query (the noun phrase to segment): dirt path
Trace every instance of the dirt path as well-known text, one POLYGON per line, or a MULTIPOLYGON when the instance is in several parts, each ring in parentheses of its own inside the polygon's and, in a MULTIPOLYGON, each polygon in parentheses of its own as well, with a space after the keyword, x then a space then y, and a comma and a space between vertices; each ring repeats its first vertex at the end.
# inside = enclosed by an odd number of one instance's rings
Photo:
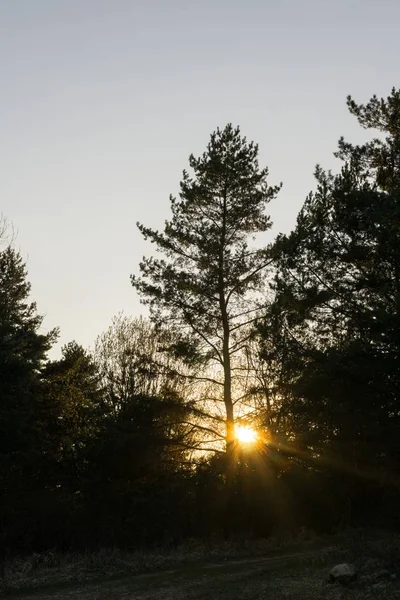
POLYGON ((23 593, 4 595, 3 599, 12 598, 22 600, 154 600, 203 600, 246 598, 257 598, 257 585, 268 580, 300 563, 307 564, 307 558, 317 555, 319 551, 314 551, 306 554, 290 554, 282 556, 245 559, 213 564, 182 567, 172 570, 133 576, 126 575, 103 581, 64 585, 23 593), (252 590, 251 595, 247 595, 248 589, 252 590))

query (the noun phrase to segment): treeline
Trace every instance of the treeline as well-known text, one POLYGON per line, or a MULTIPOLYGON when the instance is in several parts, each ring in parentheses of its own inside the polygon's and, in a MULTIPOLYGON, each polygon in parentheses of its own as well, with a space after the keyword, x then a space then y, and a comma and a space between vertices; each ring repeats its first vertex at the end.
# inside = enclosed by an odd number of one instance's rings
POLYGON ((258 147, 230 125, 213 133, 204 155, 188 159, 191 173, 184 171, 178 198, 170 197, 172 218, 161 233, 139 224, 140 231, 160 253, 142 261, 131 282, 151 311, 149 319, 117 316, 90 352, 73 341, 64 347, 59 361, 47 356, 59 332, 42 333, 42 320, 31 297, 25 263, 9 238, 7 224, 2 227, 0 254, 0 548, 5 555, 53 548, 80 549, 116 545, 132 549, 158 543, 173 544, 190 537, 267 536, 278 530, 295 530, 304 525, 320 532, 361 524, 397 526, 397 507, 400 497, 400 91, 394 88, 387 99, 373 98, 363 106, 348 97, 348 109, 367 132, 365 145, 354 145, 341 138, 336 155, 343 165, 337 174, 316 167, 316 189, 306 198, 293 231, 267 245, 264 234, 273 226, 266 211, 269 201, 279 202, 279 186, 270 186, 268 170, 258 167, 258 147), (251 429, 257 440, 245 444, 238 434, 240 427, 251 429))

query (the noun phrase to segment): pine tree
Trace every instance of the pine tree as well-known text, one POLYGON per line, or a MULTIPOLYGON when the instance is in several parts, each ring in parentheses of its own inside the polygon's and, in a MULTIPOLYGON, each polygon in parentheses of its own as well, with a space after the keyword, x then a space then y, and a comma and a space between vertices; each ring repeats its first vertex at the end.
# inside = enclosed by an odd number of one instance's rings
POLYGON ((40 332, 42 317, 37 314, 36 304, 29 299, 30 285, 27 280, 26 267, 20 254, 10 246, 6 246, 0 253, 0 529, 1 533, 0 544, 3 550, 17 541, 23 546, 27 532, 26 527, 27 511, 40 467, 41 444, 38 427, 41 399, 41 387, 40 374, 45 362, 47 353, 57 336, 57 330, 46 334, 40 332))
POLYGON ((80 345, 74 341, 63 346, 61 359, 48 362, 42 373, 42 393, 43 397, 40 427, 44 451, 48 454, 48 459, 56 463, 64 463, 68 460, 73 462, 83 454, 87 445, 98 432, 100 424, 104 417, 105 406, 103 390, 101 385, 99 372, 93 357, 80 345))
POLYGON ((212 135, 206 151, 200 158, 190 155, 189 164, 194 176, 184 170, 178 198, 170 196, 172 219, 166 222, 163 233, 138 224, 141 233, 155 245, 165 258, 144 258, 140 264, 141 277, 132 276, 132 284, 150 307, 152 317, 157 324, 167 323, 176 329, 180 339, 174 346, 175 354, 182 357, 190 364, 202 367, 205 379, 221 391, 219 399, 223 401, 226 418, 226 443, 229 456, 234 446, 235 404, 240 400, 233 395, 233 360, 244 347, 249 335, 248 328, 260 311, 260 293, 264 288, 270 260, 268 249, 255 247, 255 235, 268 231, 272 223, 265 211, 267 203, 276 196, 280 187, 270 187, 267 182, 268 170, 258 168, 258 146, 242 137, 239 129, 229 124, 222 130, 218 129, 212 135), (220 380, 215 374, 215 366, 223 372, 220 380))
POLYGON ((9 455, 29 448, 29 433, 35 406, 35 395, 38 389, 40 371, 46 359, 46 355, 57 335, 55 330, 47 334, 39 333, 43 318, 37 314, 36 304, 29 300, 30 289, 25 265, 21 256, 11 247, 6 247, 0 254, 0 420, 0 452, 9 455))
POLYGON ((348 107, 363 128, 378 131, 381 136, 358 147, 340 138, 338 156, 344 163, 338 176, 316 167, 317 191, 308 197, 298 217, 296 229, 289 235, 279 237, 275 246, 277 271, 276 282, 276 300, 268 318, 269 324, 273 318, 280 328, 279 342, 274 346, 282 352, 286 386, 284 390, 297 417, 298 426, 308 431, 310 445, 318 439, 318 444, 334 454, 336 463, 353 472, 364 473, 383 465, 395 464, 400 454, 400 446, 398 442, 400 377, 399 369, 400 341, 400 91, 393 89, 388 99, 379 99, 375 96, 365 105, 359 105, 349 96, 348 107))

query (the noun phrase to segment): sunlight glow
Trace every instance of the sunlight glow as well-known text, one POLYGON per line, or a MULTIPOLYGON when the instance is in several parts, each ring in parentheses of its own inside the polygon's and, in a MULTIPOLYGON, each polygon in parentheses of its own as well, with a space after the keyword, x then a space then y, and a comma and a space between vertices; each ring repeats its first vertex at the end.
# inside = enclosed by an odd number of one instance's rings
POLYGON ((235 430, 235 434, 237 439, 240 444, 248 444, 255 443, 258 437, 257 432, 253 429, 247 426, 237 426, 235 430))

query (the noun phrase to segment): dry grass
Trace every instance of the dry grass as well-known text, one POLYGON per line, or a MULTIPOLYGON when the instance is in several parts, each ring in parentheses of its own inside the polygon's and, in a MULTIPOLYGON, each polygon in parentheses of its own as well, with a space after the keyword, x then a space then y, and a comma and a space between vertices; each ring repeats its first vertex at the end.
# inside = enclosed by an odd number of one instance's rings
MULTIPOLYGON (((116 550, 103 550, 93 554, 60 555, 52 551, 7 564, 5 583, 8 589, 34 588, 44 584, 58 584, 40 593, 40 598, 56 600, 76 599, 89 600, 127 599, 144 600, 229 600, 340 600, 400 600, 400 536, 374 532, 356 531, 326 539, 303 542, 288 540, 204 545, 193 541, 173 550, 148 553, 126 553, 116 550), (360 573, 358 583, 346 588, 328 583, 328 571, 337 563, 346 561, 355 563, 360 573), (395 580, 376 580, 376 574, 384 568, 399 577, 395 580), (303 551, 305 555, 288 559, 282 557, 297 551, 303 551), (124 575, 153 572, 153 574, 130 578, 124 575), (283 556, 275 561, 266 558, 279 553, 283 556)), ((29 594, 21 596, 27 600, 34 599, 36 595, 33 589, 29 594)))
POLYGON ((72 553, 73 552, 62 553, 52 550, 10 560, 4 566, 4 574, 0 584, 0 589, 13 589, 34 588, 47 585, 89 581, 107 577, 115 577, 132 574, 132 575, 198 564, 216 563, 235 558, 265 556, 292 551, 297 551, 323 545, 324 541, 311 535, 306 540, 295 538, 273 538, 265 540, 244 540, 224 542, 203 542, 196 540, 190 540, 183 544, 174 548, 159 547, 151 551, 126 551, 115 548, 104 548, 96 552, 72 553))

